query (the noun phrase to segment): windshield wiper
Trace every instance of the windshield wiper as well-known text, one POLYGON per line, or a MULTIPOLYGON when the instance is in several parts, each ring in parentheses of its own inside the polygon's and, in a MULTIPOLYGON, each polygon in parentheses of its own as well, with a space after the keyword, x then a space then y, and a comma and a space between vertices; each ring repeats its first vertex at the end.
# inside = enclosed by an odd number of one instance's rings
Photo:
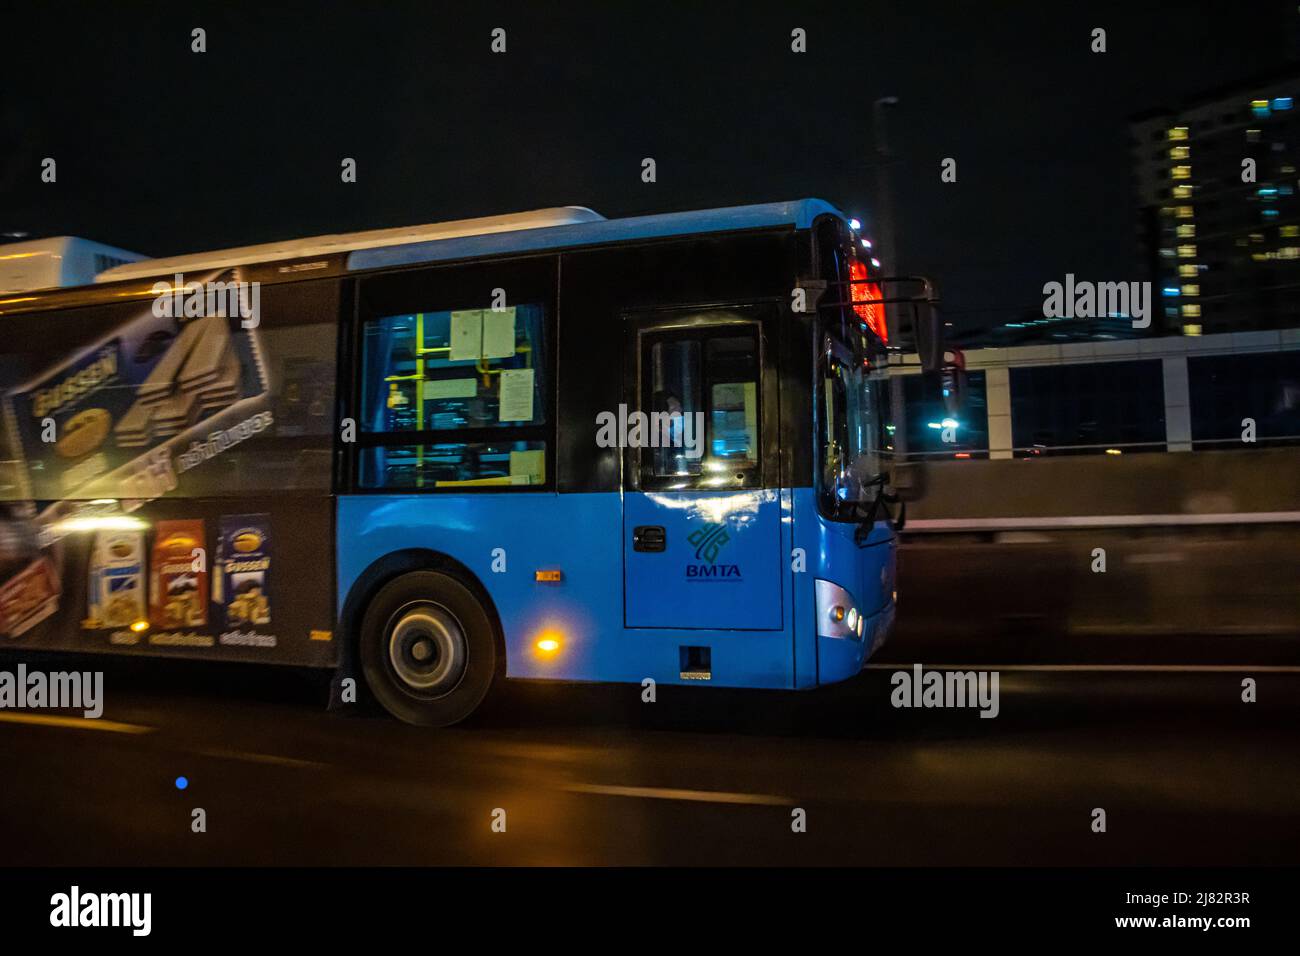
MULTIPOLYGON (((896 532, 901 531, 906 521, 906 502, 902 501, 897 518, 889 512, 889 504, 900 504, 900 497, 887 490, 888 474, 882 471, 862 484, 864 488, 874 487, 878 489, 865 513, 860 515, 854 534, 855 543, 862 547, 870 536, 879 513, 882 509, 896 532)), ((855 511, 859 512, 864 508, 861 501, 855 503, 855 511)))

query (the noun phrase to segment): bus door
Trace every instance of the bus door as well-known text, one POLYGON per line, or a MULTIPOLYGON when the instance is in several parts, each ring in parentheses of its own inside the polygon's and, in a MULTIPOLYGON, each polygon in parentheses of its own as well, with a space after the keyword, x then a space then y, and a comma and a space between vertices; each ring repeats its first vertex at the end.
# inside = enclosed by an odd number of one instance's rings
POLYGON ((763 630, 783 627, 782 515, 777 466, 776 306, 766 304, 688 309, 624 315, 625 349, 623 401, 617 421, 624 447, 624 571, 625 625, 632 628, 763 630))

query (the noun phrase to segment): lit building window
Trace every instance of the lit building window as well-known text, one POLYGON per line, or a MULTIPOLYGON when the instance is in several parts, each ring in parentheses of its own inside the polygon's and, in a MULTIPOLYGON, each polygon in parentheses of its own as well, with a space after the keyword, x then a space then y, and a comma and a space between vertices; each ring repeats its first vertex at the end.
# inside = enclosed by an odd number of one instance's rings
POLYGON ((1189 148, 1186 146, 1177 146, 1169 149, 1169 156, 1171 159, 1180 160, 1188 159, 1190 154, 1189 148))
POLYGON ((1251 101, 1251 108, 1254 115, 1260 118, 1267 117, 1270 112, 1269 101, 1266 99, 1256 99, 1251 101))
POLYGON ((1187 336, 1200 336, 1202 333, 1202 328, 1200 324, 1185 324, 1183 327, 1183 333, 1187 336))
POLYGON ((1176 214, 1178 218, 1186 219, 1193 217, 1193 207, 1189 205, 1181 205, 1176 208, 1176 214))
POLYGON ((1181 292, 1183 296, 1191 297, 1195 297, 1199 295, 1199 284, 1186 284, 1181 287, 1181 292))
POLYGON ((1193 244, 1185 244, 1177 246, 1177 253, 1179 258, 1194 258, 1197 253, 1196 246, 1193 244))
POLYGON ((1192 197, 1193 191, 1193 186, 1184 184, 1173 187, 1173 196, 1177 199, 1188 199, 1192 197))
POLYGON ((1258 129, 1248 129, 1246 132, 1247 141, 1251 143, 1256 143, 1260 141, 1260 135, 1261 131, 1258 129))
POLYGON ((1198 276, 1198 268, 1196 264, 1180 264, 1179 269, 1179 276, 1185 278, 1194 278, 1198 276))
POLYGON ((1171 141, 1183 141, 1188 139, 1188 127, 1181 126, 1172 128, 1168 130, 1168 139, 1171 141))
POLYGON ((1279 228, 1280 236, 1285 238, 1300 237, 1300 226, 1296 225, 1284 225, 1279 228))
POLYGON ((1193 303, 1182 305, 1181 310, 1183 316, 1191 318, 1199 318, 1201 314, 1201 308, 1199 304, 1193 303))
POLYGON ((1194 238, 1196 234, 1196 227, 1192 224, 1181 224, 1177 226, 1177 236, 1180 238, 1194 238))
POLYGON ((1188 165, 1179 165, 1173 167, 1171 174, 1173 179, 1178 180, 1185 180, 1191 178, 1191 167, 1188 165))
POLYGON ((1277 97, 1272 100, 1271 108, 1275 111, 1284 111, 1292 109, 1293 103, 1292 97, 1277 97))

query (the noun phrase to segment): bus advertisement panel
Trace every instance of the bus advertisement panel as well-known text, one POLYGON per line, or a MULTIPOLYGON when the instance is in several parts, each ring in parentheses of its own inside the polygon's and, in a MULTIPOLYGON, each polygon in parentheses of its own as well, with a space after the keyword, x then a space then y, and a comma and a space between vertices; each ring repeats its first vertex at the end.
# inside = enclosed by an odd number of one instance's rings
MULTIPOLYGON (((302 283, 270 291, 255 317, 225 307, 182 309, 167 295, 116 305, 6 317, 0 366, 6 387, 0 397, 0 641, 7 645, 59 650, 112 651, 320 664, 334 661, 330 494, 337 290, 334 283, 302 283)), ((203 275, 199 288, 240 282, 236 271, 203 275)))

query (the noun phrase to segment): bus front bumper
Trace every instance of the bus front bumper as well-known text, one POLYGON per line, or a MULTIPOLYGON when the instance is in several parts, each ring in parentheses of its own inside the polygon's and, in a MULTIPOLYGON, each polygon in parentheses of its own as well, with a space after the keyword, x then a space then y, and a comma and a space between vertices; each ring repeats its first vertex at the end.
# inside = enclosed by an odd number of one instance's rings
POLYGON ((870 657, 891 635, 895 621, 896 605, 892 601, 865 621, 863 640, 818 636, 819 684, 824 685, 849 679, 861 671, 870 657))

